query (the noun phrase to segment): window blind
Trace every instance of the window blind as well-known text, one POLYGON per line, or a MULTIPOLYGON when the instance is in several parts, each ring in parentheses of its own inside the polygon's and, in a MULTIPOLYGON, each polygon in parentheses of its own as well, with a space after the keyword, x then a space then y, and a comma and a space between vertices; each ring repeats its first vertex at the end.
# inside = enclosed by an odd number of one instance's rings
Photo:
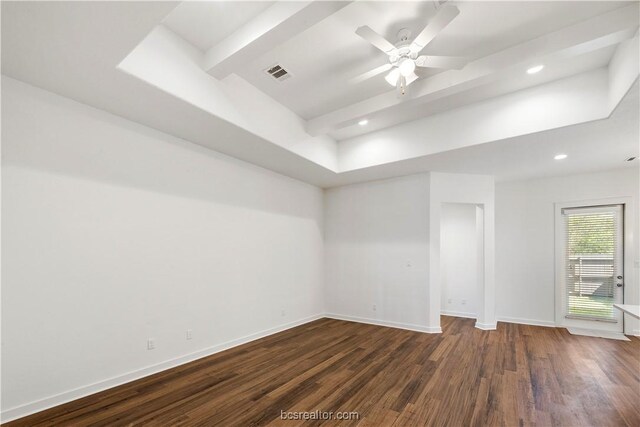
POLYGON ((565 232, 566 288, 565 312, 567 318, 574 318, 615 322, 613 303, 615 302, 616 276, 621 258, 619 240, 620 231, 619 216, 620 206, 593 208, 575 208, 563 210, 565 232))

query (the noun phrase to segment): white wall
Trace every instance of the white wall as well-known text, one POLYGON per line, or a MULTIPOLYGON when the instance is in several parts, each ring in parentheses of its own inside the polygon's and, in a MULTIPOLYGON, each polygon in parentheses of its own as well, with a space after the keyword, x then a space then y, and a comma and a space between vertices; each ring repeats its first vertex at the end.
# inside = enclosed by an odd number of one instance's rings
POLYGON ((472 204, 452 203, 444 203, 441 210, 441 313, 475 318, 477 314, 478 266, 478 245, 476 231, 476 206, 472 204))
POLYGON ((112 385, 119 379, 129 379, 142 369, 202 350, 200 355, 246 337, 309 319, 323 312, 323 267, 322 190, 233 159, 8 78, 2 78, 2 108, 2 403, 3 417, 20 415, 91 391, 90 384, 112 385), (7 410, 66 392, 70 392, 14 411, 7 410), (156 339, 157 349, 146 350, 148 336, 156 339), (193 329, 193 340, 186 341, 186 329, 193 329))
MULTIPOLYGON (((635 253, 631 257, 633 266, 625 265, 625 303, 640 304, 638 288, 638 260, 640 252, 638 248, 638 197, 639 189, 638 169, 622 169, 607 172, 500 183, 496 184, 496 298, 498 319, 545 325, 555 325, 554 303, 555 299, 554 203, 582 201, 615 197, 633 197, 633 228, 625 231, 626 240, 632 239, 632 246, 635 253)), ((638 324, 628 317, 625 320, 625 333, 637 332, 638 324)))
POLYGON ((335 317, 402 327, 428 332, 440 332, 441 294, 441 229, 442 207, 449 203, 465 203, 474 205, 474 229, 488 237, 482 239, 482 265, 475 270, 477 294, 475 302, 479 328, 495 329, 494 290, 494 212, 494 179, 489 176, 436 173, 427 173, 330 189, 325 192, 325 299, 327 312, 335 317), (478 225, 475 204, 483 208, 484 220, 478 225))
POLYGON ((432 172, 430 176, 429 206, 429 235, 431 235, 429 253, 429 284, 430 316, 429 323, 431 327, 440 329, 441 295, 442 282, 441 267, 441 245, 442 207, 448 203, 460 203, 473 204, 478 206, 476 219, 479 247, 481 251, 481 263, 478 269, 478 296, 476 302, 477 310, 477 318, 476 327, 487 330, 496 329, 495 308, 495 230, 494 226, 495 216, 494 190, 495 185, 493 176, 480 175, 440 173, 432 172))
POLYGON ((340 187, 325 191, 325 217, 326 309, 328 313, 345 318, 399 326, 428 331, 428 259, 429 229, 428 216, 429 178, 427 174, 423 174, 340 187))

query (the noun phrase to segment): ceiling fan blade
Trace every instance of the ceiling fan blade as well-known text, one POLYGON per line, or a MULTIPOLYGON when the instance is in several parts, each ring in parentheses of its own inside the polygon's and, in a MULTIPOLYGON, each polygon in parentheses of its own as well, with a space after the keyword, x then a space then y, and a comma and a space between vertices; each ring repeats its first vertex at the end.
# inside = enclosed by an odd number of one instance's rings
POLYGON ((454 69, 458 70, 464 68, 469 61, 465 58, 461 57, 441 56, 422 55, 415 60, 417 67, 437 68, 448 69, 454 69))
POLYGON ((423 30, 414 40, 411 44, 411 51, 417 54, 429 43, 459 14, 459 9, 454 6, 443 6, 429 22, 423 30))
POLYGON ((386 71, 391 69, 392 65, 388 63, 369 71, 354 77, 348 81, 352 84, 357 84, 367 80, 386 71))
POLYGON ((379 34, 367 26, 361 26, 355 31, 358 35, 382 51, 390 55, 396 50, 396 47, 379 34))

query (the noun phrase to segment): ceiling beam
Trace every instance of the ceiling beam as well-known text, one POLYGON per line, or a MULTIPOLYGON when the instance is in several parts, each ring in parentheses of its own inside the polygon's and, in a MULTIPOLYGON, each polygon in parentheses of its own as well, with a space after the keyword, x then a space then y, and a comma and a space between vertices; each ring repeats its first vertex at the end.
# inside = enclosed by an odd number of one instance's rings
POLYGON ((622 42, 633 37, 638 27, 637 17, 640 9, 638 2, 540 37, 469 63, 463 70, 452 70, 443 72, 426 79, 420 80, 411 85, 410 90, 400 101, 393 90, 309 120, 306 129, 310 135, 325 134, 335 130, 354 125, 361 119, 395 108, 401 104, 403 108, 413 105, 418 105, 464 92, 497 81, 518 67, 525 70, 529 67, 541 63, 570 58, 622 42))
POLYGON ((262 13, 251 20, 205 53, 204 60, 204 67, 207 72, 218 79, 222 79, 241 67, 245 63, 266 51, 270 50, 336 12, 350 3, 350 1, 287 1, 285 2, 277 2, 262 13))

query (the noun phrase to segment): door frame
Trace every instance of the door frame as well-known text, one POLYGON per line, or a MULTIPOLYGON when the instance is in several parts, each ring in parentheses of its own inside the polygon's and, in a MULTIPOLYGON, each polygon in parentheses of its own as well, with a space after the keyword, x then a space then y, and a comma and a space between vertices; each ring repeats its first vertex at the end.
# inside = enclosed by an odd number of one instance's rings
POLYGON ((474 313, 454 311, 448 311, 442 302, 442 296, 443 282, 442 275, 443 251, 442 226, 443 218, 441 214, 440 218, 440 247, 439 251, 440 257, 440 279, 439 283, 440 293, 440 315, 476 319, 476 328, 483 329, 483 324, 479 324, 480 308, 485 306, 483 299, 485 297, 485 204, 461 202, 442 202, 440 206, 441 213, 445 205, 461 205, 474 207, 475 229, 474 237, 475 241, 476 261, 475 277, 476 283, 474 289, 475 308, 474 313))
MULTIPOLYGON (((633 267, 634 258, 633 241, 633 201, 631 197, 611 197, 613 198, 594 199, 555 203, 555 223, 554 236, 555 258, 555 322, 557 327, 580 327, 575 325, 567 325, 564 317, 562 304, 564 300, 563 293, 564 274, 563 251, 563 244, 560 238, 563 234, 563 224, 562 209, 569 208, 594 207, 608 205, 622 205, 622 229, 623 241, 622 250, 624 285, 622 294, 623 302, 627 299, 627 291, 635 282, 633 267)), ((598 322, 590 322, 588 329, 598 330, 598 322)), ((621 329, 624 334, 624 316, 623 314, 621 329)))

